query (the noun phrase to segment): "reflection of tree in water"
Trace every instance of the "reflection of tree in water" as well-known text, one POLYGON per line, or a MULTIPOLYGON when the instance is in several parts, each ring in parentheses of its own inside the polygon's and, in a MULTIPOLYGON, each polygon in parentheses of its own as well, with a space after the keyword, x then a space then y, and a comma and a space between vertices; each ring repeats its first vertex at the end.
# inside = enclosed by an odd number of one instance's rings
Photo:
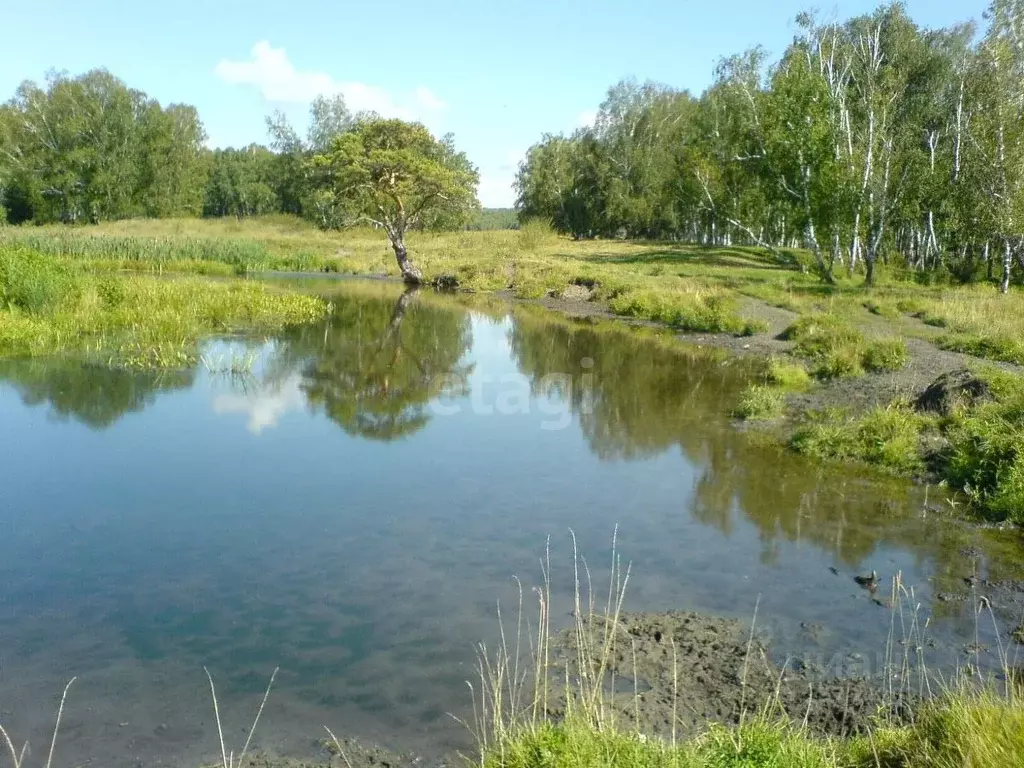
POLYGON ((7 382, 19 393, 24 403, 30 406, 48 404, 53 414, 62 419, 73 419, 95 429, 103 429, 112 425, 127 413, 140 412, 154 401, 156 393, 189 388, 194 382, 194 370, 134 372, 58 358, 45 359, 0 361, 0 380, 7 382))
POLYGON ((763 543, 762 557, 770 562, 778 556, 780 542, 810 541, 852 568, 861 566, 880 545, 894 544, 945 565, 963 542, 936 523, 928 529, 920 519, 921 499, 906 481, 866 478, 864 470, 824 465, 809 461, 734 427, 728 416, 748 378, 741 362, 612 326, 575 322, 555 322, 524 309, 516 311, 509 344, 523 372, 540 388, 546 375, 568 373, 574 378, 570 401, 593 452, 605 459, 653 455, 677 446, 698 470, 691 513, 702 522, 729 534, 743 519, 756 525, 763 543), (585 373, 593 374, 589 390, 578 385, 585 373))
POLYGON ((277 363, 300 368, 303 389, 310 403, 322 407, 327 415, 349 434, 381 440, 390 440, 413 434, 429 422, 428 405, 454 377, 464 378, 470 371, 459 362, 473 343, 469 316, 465 311, 430 301, 413 291, 397 294, 388 287, 369 294, 335 297, 336 309, 326 326, 298 328, 282 340, 277 363))
POLYGON ((544 377, 567 374, 572 377, 570 401, 592 450, 603 459, 632 458, 654 455, 684 441, 698 454, 702 449, 703 435, 710 429, 727 429, 726 415, 744 381, 732 365, 718 355, 685 348, 667 339, 626 331, 620 327, 579 322, 554 322, 525 308, 517 308, 509 340, 512 353, 523 373, 531 378, 535 391, 545 387, 544 377))

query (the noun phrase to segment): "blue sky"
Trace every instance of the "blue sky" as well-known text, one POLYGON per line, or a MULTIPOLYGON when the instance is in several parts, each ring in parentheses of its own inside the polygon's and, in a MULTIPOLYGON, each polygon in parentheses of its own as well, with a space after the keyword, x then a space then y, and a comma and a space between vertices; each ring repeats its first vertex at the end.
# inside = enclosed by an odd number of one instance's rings
MULTIPOLYGON (((185 101, 198 107, 213 147, 266 141, 263 116, 280 107, 303 129, 309 100, 319 91, 343 92, 353 108, 372 108, 388 115, 420 119, 437 133, 450 131, 482 172, 480 196, 485 205, 510 205, 515 167, 523 152, 545 132, 571 131, 594 113, 609 85, 629 75, 699 91, 708 84, 717 58, 761 43, 776 57, 795 34, 792 20, 799 11, 816 5, 829 16, 844 18, 874 9, 873 0, 841 0, 832 4, 818 0, 571 0, 519 0, 515 3, 403 0, 380 3, 339 0, 293 0, 283 3, 258 0, 177 0, 173 3, 58 0, 45 4, 45 20, 33 4, 6 0, 1 15, 6 29, 0 55, 0 93, 6 99, 23 79, 42 80, 48 68, 63 69, 75 74, 100 65, 164 103, 185 101)), ((980 17, 989 0, 907 0, 908 11, 917 22, 934 27, 980 17)))

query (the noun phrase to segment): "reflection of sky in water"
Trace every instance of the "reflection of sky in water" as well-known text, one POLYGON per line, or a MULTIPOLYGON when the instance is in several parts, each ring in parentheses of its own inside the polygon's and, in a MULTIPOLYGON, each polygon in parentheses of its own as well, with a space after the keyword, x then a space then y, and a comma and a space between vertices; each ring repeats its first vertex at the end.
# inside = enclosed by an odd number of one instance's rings
POLYGON ((623 554, 634 562, 627 608, 685 608, 749 618, 755 604, 787 649, 807 650, 800 623, 824 624, 815 652, 870 655, 884 645, 889 616, 852 583, 852 573, 874 567, 885 577, 901 569, 932 618, 940 655, 974 637, 974 621, 965 603, 936 603, 936 592, 963 590, 967 545, 985 550, 980 568, 1015 574, 998 533, 969 531, 919 515, 920 500, 903 485, 867 481, 856 472, 828 471, 758 445, 729 425, 727 413, 744 382, 743 372, 723 363, 669 352, 629 333, 603 335, 526 315, 496 319, 473 314, 468 337, 459 326, 460 309, 411 304, 390 347, 395 296, 351 301, 339 326, 269 343, 218 342, 203 349, 208 362, 190 377, 125 380, 57 362, 8 364, 0 370, 0 488, 0 658, 0 709, 15 711, 4 721, 41 744, 52 721, 52 697, 69 674, 79 674, 61 741, 68 752, 116 766, 128 755, 192 758, 216 750, 200 666, 208 664, 221 683, 222 705, 243 727, 274 665, 282 669, 261 725, 262 737, 296 753, 308 752, 321 722, 357 735, 436 753, 468 742, 444 712, 467 715, 474 641, 495 639, 494 600, 512 600, 511 574, 535 584, 545 537, 552 536, 557 598, 566 599, 566 529, 573 527, 599 578, 616 522, 623 554), (568 407, 555 391, 530 399, 524 412, 479 414, 472 398, 492 407, 503 390, 554 372, 578 375, 583 358, 595 359, 596 404, 589 414, 574 407, 566 430, 541 429, 555 407, 568 407), (391 414, 396 393, 427 398, 424 423, 392 440, 362 437, 365 412, 391 414), (459 412, 441 416, 420 377, 440 361, 468 372, 469 393, 445 400, 459 412), (252 354, 252 371, 235 375, 216 370, 252 354))
POLYGON ((240 414, 246 417, 246 427, 251 434, 259 436, 264 430, 275 428, 283 417, 292 411, 302 410, 305 406, 306 401, 301 389, 301 376, 295 374, 290 376, 282 382, 269 385, 256 385, 250 390, 218 394, 213 397, 212 408, 215 414, 240 414))

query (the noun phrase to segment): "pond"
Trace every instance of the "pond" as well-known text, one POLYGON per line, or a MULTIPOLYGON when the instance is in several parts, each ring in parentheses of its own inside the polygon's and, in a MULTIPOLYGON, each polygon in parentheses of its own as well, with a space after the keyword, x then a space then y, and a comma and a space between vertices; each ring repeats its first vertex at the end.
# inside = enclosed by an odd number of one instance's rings
POLYGON ((329 323, 268 338, 212 339, 194 371, 136 374, 60 360, 0 362, 0 489, 0 722, 42 751, 63 685, 75 674, 57 750, 81 763, 187 765, 219 751, 204 664, 216 678, 229 746, 239 747, 273 669, 281 667, 257 734, 257 742, 297 756, 314 752, 324 723, 336 732, 435 757, 472 746, 472 738, 448 713, 469 718, 476 642, 497 640, 496 601, 509 619, 519 602, 513 575, 526 585, 526 612, 550 537, 556 622, 569 622, 573 530, 598 582, 607 574, 616 525, 618 552, 633 565, 625 605, 628 610, 696 610, 756 622, 771 633, 776 653, 813 655, 827 665, 847 660, 861 672, 877 672, 892 618, 852 577, 875 569, 884 583, 900 572, 928 619, 936 665, 962 663, 965 644, 998 645, 989 619, 976 617, 966 577, 1021 578, 1020 545, 1013 535, 952 523, 933 510, 944 495, 849 468, 829 468, 803 460, 732 424, 729 413, 753 371, 752 364, 650 332, 558 316, 527 305, 466 303, 379 283, 352 281, 329 288, 336 309, 329 323))

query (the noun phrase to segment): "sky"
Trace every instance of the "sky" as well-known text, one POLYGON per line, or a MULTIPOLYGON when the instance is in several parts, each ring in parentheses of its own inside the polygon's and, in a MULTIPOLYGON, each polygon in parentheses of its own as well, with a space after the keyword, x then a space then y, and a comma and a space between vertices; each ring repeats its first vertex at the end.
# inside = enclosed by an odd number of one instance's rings
MULTIPOLYGON (((386 3, 343 0, 245 0, 176 0, 172 2, 52 0, 42 8, 16 0, 0 0, 0 99, 9 98, 22 80, 42 81, 51 68, 77 74, 101 66, 162 103, 190 103, 198 108, 212 148, 267 142, 264 116, 281 108, 304 133, 310 100, 319 93, 344 94, 352 110, 373 109, 385 116, 420 120, 436 134, 454 132, 456 143, 481 170, 480 199, 486 207, 510 206, 514 199, 512 184, 519 159, 545 133, 569 132, 592 119, 609 86, 626 77, 656 81, 698 93, 709 84, 717 59, 759 44, 777 58, 795 35, 795 14, 815 5, 826 18, 844 19, 874 9, 877 0, 717 0, 520 0, 516 2, 392 0, 386 3)), ((939 27, 981 16, 989 0, 906 0, 909 15, 925 27, 939 27)))

